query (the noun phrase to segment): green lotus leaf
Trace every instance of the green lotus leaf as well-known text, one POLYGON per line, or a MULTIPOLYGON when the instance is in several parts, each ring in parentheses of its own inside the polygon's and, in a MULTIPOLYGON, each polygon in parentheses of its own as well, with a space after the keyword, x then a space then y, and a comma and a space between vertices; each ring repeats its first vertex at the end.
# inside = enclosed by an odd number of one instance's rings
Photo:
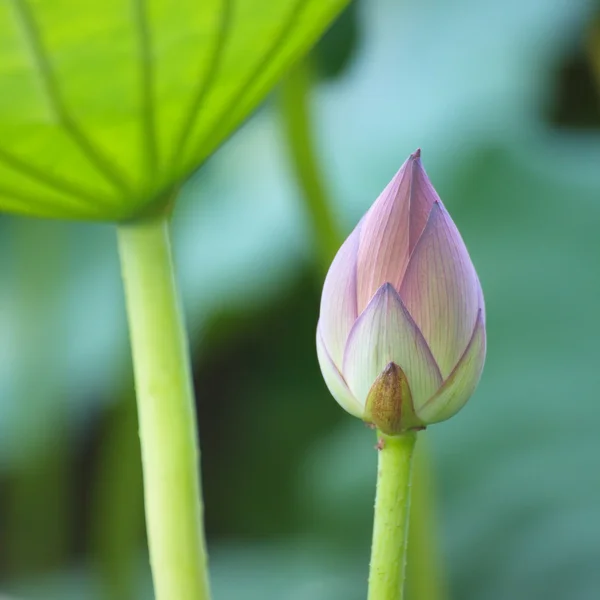
POLYGON ((177 185, 204 162, 268 92, 287 66, 309 49, 348 0, 122 0, 10 0, 0 4, 0 210, 45 217, 120 221, 164 209, 177 185))

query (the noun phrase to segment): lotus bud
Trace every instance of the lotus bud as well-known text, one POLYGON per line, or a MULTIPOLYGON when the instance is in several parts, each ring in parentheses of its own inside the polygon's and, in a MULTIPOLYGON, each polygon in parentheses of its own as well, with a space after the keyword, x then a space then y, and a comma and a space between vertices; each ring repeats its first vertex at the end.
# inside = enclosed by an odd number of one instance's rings
POLYGON ((478 278, 462 238, 423 169, 418 150, 410 156, 340 248, 328 272, 323 289, 317 333, 317 355, 326 385, 339 404, 351 414, 373 424, 387 435, 397 435, 448 419, 462 408, 477 386, 485 361, 486 343, 484 299, 478 278))

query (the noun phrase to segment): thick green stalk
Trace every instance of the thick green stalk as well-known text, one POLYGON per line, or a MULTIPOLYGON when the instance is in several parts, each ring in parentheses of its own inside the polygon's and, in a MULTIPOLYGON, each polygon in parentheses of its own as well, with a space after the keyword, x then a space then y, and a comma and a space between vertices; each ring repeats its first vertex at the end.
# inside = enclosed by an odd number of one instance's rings
POLYGON ((373 537, 369 581, 368 600, 402 600, 404 596, 404 587, 410 506, 410 490, 412 474, 413 456, 416 439, 416 433, 409 433, 396 437, 392 437, 379 434, 379 454, 373 537))
POLYGON ((167 218, 159 218, 124 224, 118 227, 119 248, 125 289, 134 363, 144 482, 146 522, 156 600, 206 600, 210 597, 204 534, 199 472, 199 456, 188 347, 173 270, 167 218))

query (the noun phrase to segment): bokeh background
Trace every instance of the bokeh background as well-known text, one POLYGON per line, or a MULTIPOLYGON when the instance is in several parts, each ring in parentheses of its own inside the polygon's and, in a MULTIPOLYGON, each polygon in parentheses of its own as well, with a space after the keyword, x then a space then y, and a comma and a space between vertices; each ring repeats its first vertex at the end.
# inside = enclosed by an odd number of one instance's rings
MULTIPOLYGON (((597 4, 586 0, 425 1, 365 0, 353 3, 309 56, 255 114, 184 187, 173 221, 177 265, 193 350, 212 579, 216 600, 359 600, 365 598, 376 462, 373 433, 343 412, 328 395, 315 358, 314 337, 320 290, 330 255, 412 150, 422 147, 424 166, 462 233, 482 281, 487 303, 489 350, 484 377, 472 401, 456 419, 431 428, 423 445, 433 471, 422 501, 435 503, 424 544, 440 561, 435 573, 419 575, 436 581, 445 600, 595 600, 600 595, 600 101, 589 44, 592 21, 600 16, 597 4)), ((114 229, 107 225, 36 221, 0 216, 0 593, 21 600, 130 600, 151 598, 144 533, 140 462, 130 359, 114 229)))

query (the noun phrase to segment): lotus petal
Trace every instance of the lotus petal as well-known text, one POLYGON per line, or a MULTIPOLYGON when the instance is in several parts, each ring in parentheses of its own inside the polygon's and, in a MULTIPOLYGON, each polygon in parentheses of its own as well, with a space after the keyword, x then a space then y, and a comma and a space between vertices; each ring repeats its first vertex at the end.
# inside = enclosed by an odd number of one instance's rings
POLYGON ((455 225, 441 203, 437 202, 433 206, 426 226, 413 252, 400 289, 400 295, 411 316, 417 324, 429 346, 443 376, 447 377, 457 363, 472 334, 482 296, 479 282, 465 245, 455 225))
POLYGON ((318 325, 317 330, 317 355, 322 374, 326 384, 330 392, 336 401, 349 413, 359 418, 363 416, 363 408, 360 403, 356 400, 348 388, 342 376, 332 360, 325 346, 318 325))
POLYGON ((360 222, 341 247, 334 259, 325 279, 320 306, 320 330, 328 352, 335 365, 341 368, 343 359, 343 354, 348 335, 358 315, 356 301, 356 261, 361 226, 360 222))
POLYGON ((361 230, 357 264, 357 285, 358 311, 361 312, 382 284, 388 282, 399 289, 412 251, 424 228, 431 208, 435 201, 439 200, 422 167, 418 149, 403 165, 364 217, 361 230))
POLYGON ((409 212, 409 255, 412 253, 421 235, 424 230, 432 208, 435 203, 441 201, 429 179, 421 163, 419 149, 413 156, 411 185, 410 189, 409 200, 410 207, 409 212))
POLYGON ((486 335, 482 309, 478 314, 475 327, 470 341, 462 357, 450 375, 436 394, 421 406, 414 402, 415 412, 423 422, 430 424, 446 420, 458 412, 465 404, 473 393, 479 381, 484 365, 486 349, 486 335))
POLYGON ((397 364, 406 375, 414 401, 422 404, 435 393, 442 383, 441 375, 433 357, 421 333, 403 304, 397 292, 390 283, 382 285, 364 311, 357 320, 350 333, 344 355, 343 374, 354 397, 364 405, 372 384, 390 362, 397 364))

